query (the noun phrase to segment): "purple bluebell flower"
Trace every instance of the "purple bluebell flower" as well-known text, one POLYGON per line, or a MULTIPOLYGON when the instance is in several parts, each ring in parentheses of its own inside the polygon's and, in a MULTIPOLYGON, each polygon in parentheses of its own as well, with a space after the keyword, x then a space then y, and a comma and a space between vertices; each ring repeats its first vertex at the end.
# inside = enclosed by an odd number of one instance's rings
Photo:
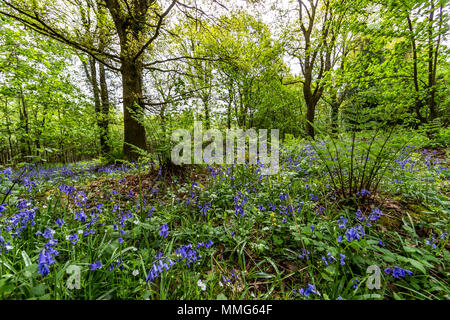
POLYGON ((340 254, 340 263, 341 265, 345 265, 345 260, 346 256, 344 254, 340 254))
POLYGON ((377 209, 379 208, 374 208, 371 212, 370 217, 369 215, 369 220, 371 221, 375 221, 379 220, 382 214, 381 210, 377 209))
POLYGON ((38 270, 41 275, 41 277, 44 277, 48 275, 50 271, 49 266, 56 262, 55 261, 52 256, 51 253, 44 249, 40 253, 38 259, 38 270))
POLYGON ((65 223, 66 222, 62 219, 58 218, 55 222, 58 226, 60 229, 65 223))
POLYGON ((167 225, 168 224, 163 224, 160 228, 160 235, 164 238, 166 238, 169 234, 169 229, 167 225))
POLYGON ((205 215, 207 215, 208 210, 211 209, 211 203, 209 202, 205 203, 201 208, 201 210, 199 211, 205 215))
POLYGON ((298 255, 298 258, 303 259, 305 258, 308 259, 310 252, 304 248, 300 251, 302 252, 298 255))
POLYGON ((400 277, 404 278, 406 274, 411 275, 413 274, 413 272, 409 270, 407 270, 397 266, 395 266, 391 269, 392 268, 386 268, 384 271, 385 273, 389 275, 392 273, 392 276, 395 278, 400 278, 400 277))
POLYGON ((94 270, 102 268, 103 266, 101 262, 102 261, 99 261, 95 262, 96 263, 90 265, 90 270, 94 270))
POLYGON ((339 224, 339 228, 341 228, 341 229, 346 227, 347 223, 347 218, 346 218, 342 216, 341 215, 339 222, 338 220, 339 224))
POLYGON ((71 242, 73 244, 71 245, 76 245, 77 242, 79 238, 77 233, 72 234, 74 235, 69 235, 67 238, 67 240, 71 242))

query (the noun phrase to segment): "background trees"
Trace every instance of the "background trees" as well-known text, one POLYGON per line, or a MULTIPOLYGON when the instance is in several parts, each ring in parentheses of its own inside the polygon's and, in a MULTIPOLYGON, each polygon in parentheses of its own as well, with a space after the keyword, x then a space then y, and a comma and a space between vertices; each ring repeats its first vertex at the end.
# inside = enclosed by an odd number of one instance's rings
POLYGON ((71 74, 74 70, 69 67, 73 56, 64 46, 47 38, 39 36, 33 33, 25 33, 21 27, 10 20, 1 18, 0 39, 2 51, 0 57, 0 93, 1 109, 0 113, 1 121, 1 144, 3 161, 13 160, 30 161, 32 156, 39 156, 56 161, 72 161, 96 155, 96 131, 90 116, 93 110, 87 99, 82 92, 81 88, 75 85, 77 79, 71 74))
POLYGON ((0 0, 0 13, 2 17, 0 66, 1 70, 2 162, 17 160, 58 149, 53 155, 62 161, 100 154, 110 158, 137 159, 140 149, 152 153, 157 138, 170 133, 170 128, 179 125, 190 127, 193 119, 203 119, 206 127, 279 128, 283 134, 315 137, 315 126, 326 132, 339 133, 353 123, 352 113, 359 108, 371 113, 371 120, 389 119, 389 123, 425 131, 432 138, 439 126, 447 126, 449 121, 448 84, 448 2, 436 0, 381 1, 376 3, 368 1, 325 0, 253 2, 234 10, 234 3, 229 5, 213 1, 77 0, 51 4, 45 1, 0 0), (90 152, 74 149, 74 140, 93 147, 90 152), (70 124, 76 129, 68 133, 70 124), (116 125, 120 118, 122 129, 116 125))

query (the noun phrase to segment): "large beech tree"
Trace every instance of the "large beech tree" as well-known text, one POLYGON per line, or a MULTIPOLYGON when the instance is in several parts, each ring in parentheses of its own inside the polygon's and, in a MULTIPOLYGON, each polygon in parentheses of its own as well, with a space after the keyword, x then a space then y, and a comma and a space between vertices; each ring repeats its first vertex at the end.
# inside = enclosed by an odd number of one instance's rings
MULTIPOLYGON (((130 160, 136 159, 138 154, 134 148, 146 149, 146 132, 141 120, 144 106, 142 74, 145 67, 144 62, 145 55, 149 56, 155 46, 155 42, 164 31, 164 27, 169 14, 176 6, 187 16, 189 10, 200 11, 195 5, 175 0, 168 1, 146 0, 99 0, 95 1, 85 0, 61 0, 64 5, 55 6, 53 2, 46 1, 0 0, 0 14, 14 18, 33 30, 69 45, 88 54, 94 59, 109 68, 120 72, 122 78, 124 118, 124 143, 123 148, 124 156, 130 160), (112 33, 115 40, 105 48, 102 43, 95 41, 86 36, 86 25, 81 16, 82 11, 91 13, 92 19, 99 21, 112 33)), ((158 61, 146 63, 154 68, 158 61)), ((87 28, 95 28, 95 24, 91 24, 87 28)))

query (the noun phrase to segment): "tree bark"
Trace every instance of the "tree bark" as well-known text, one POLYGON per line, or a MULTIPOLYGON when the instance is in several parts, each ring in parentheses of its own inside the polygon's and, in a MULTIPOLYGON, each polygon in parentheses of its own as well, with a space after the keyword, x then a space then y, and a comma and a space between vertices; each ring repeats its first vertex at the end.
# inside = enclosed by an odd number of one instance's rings
POLYGON ((99 119, 98 124, 100 131, 100 142, 102 154, 106 154, 110 152, 110 147, 108 139, 109 131, 109 114, 110 106, 109 102, 108 89, 106 79, 106 72, 104 64, 100 64, 99 67, 100 92, 101 100, 101 111, 99 115, 99 119))
POLYGON ((333 95, 332 97, 331 104, 331 121, 332 133, 335 134, 338 132, 338 119, 339 107, 340 105, 336 96, 337 95, 333 95))
POLYGON ((144 106, 143 99, 142 73, 143 71, 142 56, 142 52, 145 51, 146 45, 142 46, 141 34, 147 30, 145 15, 149 7, 149 2, 142 0, 132 2, 134 8, 126 14, 121 10, 120 6, 116 0, 106 0, 105 3, 113 19, 120 41, 120 54, 122 62, 120 70, 122 78, 123 101, 124 123, 124 135, 123 154, 126 159, 132 161, 138 159, 139 155, 136 148, 147 150, 145 128, 142 123, 144 106))
POLYGON ((428 24, 428 37, 429 35, 428 44, 428 79, 429 95, 428 99, 430 112, 430 116, 429 118, 430 122, 437 118, 437 114, 435 104, 435 72, 433 66, 433 56, 434 52, 433 47, 433 32, 434 10, 434 1, 431 1, 431 6, 428 24))
MULTIPOLYGON (((103 90, 99 89, 99 85, 97 77, 97 64, 93 57, 89 57, 90 76, 86 69, 86 74, 92 86, 92 91, 94 95, 94 102, 95 118, 97 123, 97 127, 99 131, 100 147, 100 154, 103 155, 108 152, 109 152, 107 142, 105 135, 104 125, 103 120, 103 108, 105 103, 104 99, 108 100, 107 99, 108 94, 106 92, 106 98, 105 98, 103 90)), ((103 66, 103 77, 105 69, 103 65, 100 65, 100 71, 103 66)))
POLYGON ((204 113, 206 129, 209 129, 210 127, 210 113, 208 100, 204 100, 203 102, 204 106, 204 113))
POLYGON ((22 106, 21 110, 19 107, 19 112, 21 125, 21 129, 23 129, 24 133, 20 138, 20 148, 22 159, 25 160, 24 156, 28 155, 26 154, 31 155, 30 137, 29 124, 29 119, 26 105, 25 98, 22 87, 20 87, 19 106, 22 105, 22 106))
POLYGON ((305 78, 305 82, 303 86, 303 92, 306 105, 307 108, 306 113, 306 134, 314 139, 315 135, 315 131, 313 126, 315 115, 315 109, 317 102, 311 89, 312 67, 310 71, 306 67, 305 78))
POLYGON ((138 63, 131 60, 125 60, 122 65, 121 71, 123 86, 123 97, 124 119, 124 141, 123 152, 126 159, 131 160, 136 160, 140 154, 132 146, 145 150, 146 150, 146 137, 145 128, 141 122, 143 110, 142 77, 142 66, 138 63))

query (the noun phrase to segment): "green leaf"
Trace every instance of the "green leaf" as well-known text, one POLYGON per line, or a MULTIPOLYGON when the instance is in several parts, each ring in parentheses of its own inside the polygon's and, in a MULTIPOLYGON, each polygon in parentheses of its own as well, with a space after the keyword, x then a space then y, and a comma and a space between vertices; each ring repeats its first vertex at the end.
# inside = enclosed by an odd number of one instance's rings
POLYGON ((32 262, 30 258, 27 253, 23 250, 22 250, 21 254, 23 258, 25 263, 25 267, 30 267, 28 266, 32 265, 32 262))
POLYGON ((38 297, 44 295, 47 287, 45 284, 39 284, 31 289, 31 291, 33 295, 38 297))
POLYGON ((399 300, 405 300, 399 296, 396 292, 393 292, 394 299, 399 300))
POLYGON ((1 279, 0 282, 0 296, 2 296, 11 292, 14 291, 15 287, 14 283, 13 283, 7 279, 1 279))
POLYGON ((216 300, 228 300, 226 296, 222 293, 221 293, 217 295, 216 300))
POLYGON ((410 258, 408 261, 417 269, 421 271, 421 272, 425 274, 427 273, 425 268, 423 264, 416 260, 410 258))
POLYGON ((334 282, 334 279, 324 272, 321 273, 321 274, 324 279, 330 282, 334 282))

